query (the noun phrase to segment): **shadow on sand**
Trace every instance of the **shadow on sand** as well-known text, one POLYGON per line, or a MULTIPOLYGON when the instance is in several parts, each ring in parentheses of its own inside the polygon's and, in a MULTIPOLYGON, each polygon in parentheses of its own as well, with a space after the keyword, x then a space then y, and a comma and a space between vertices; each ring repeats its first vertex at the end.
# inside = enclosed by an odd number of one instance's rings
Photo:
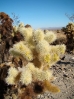
POLYGON ((68 62, 62 61, 58 61, 57 64, 63 64, 67 65, 70 64, 74 64, 74 62, 68 62))

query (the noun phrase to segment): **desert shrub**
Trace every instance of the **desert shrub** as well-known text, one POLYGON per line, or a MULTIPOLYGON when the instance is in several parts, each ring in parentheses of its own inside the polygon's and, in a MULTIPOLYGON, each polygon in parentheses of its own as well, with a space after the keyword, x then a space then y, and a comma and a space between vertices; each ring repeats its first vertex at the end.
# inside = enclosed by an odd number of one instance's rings
POLYGON ((16 64, 14 61, 13 64, 8 70, 8 75, 5 79, 5 82, 9 85, 15 85, 18 90, 17 99, 33 99, 39 94, 41 94, 47 91, 55 93, 56 92, 60 92, 59 88, 51 83, 54 77, 53 78, 53 73, 50 68, 51 68, 52 65, 56 64, 56 62, 60 60, 61 55, 65 53, 65 50, 66 48, 64 44, 58 45, 52 45, 52 41, 53 43, 57 38, 56 34, 54 32, 50 31, 46 32, 46 35, 41 29, 35 30, 33 30, 32 27, 25 28, 24 24, 20 23, 17 28, 15 27, 14 26, 14 31, 18 31, 23 37, 23 40, 16 43, 11 47, 9 51, 11 55, 13 55, 15 58, 16 64), (18 60, 20 59, 22 60, 22 64, 20 65, 18 65, 18 60))
POLYGON ((70 15, 66 13, 65 15, 66 15, 68 19, 72 22, 74 22, 74 14, 70 15))
POLYGON ((67 40, 66 47, 67 45, 67 50, 68 52, 73 51, 74 47, 74 23, 70 23, 66 26, 65 33, 67 40))
POLYGON ((23 40, 24 38, 20 32, 19 30, 18 32, 18 27, 20 27, 21 25, 21 27, 24 26, 22 27, 29 28, 31 29, 31 25, 27 24, 28 25, 24 25, 22 22, 20 25, 20 22, 17 26, 13 26, 13 37, 12 41, 14 45, 15 43, 23 40))
POLYGON ((27 28, 28 28, 32 26, 28 24, 24 26, 26 27, 27 28))
POLYGON ((20 22, 19 16, 14 13, 12 13, 12 14, 13 26, 16 25, 17 26, 20 22))
MULTIPOLYGON (((61 55, 65 53, 66 47, 64 44, 52 45, 52 44, 57 38, 56 34, 54 32, 50 31, 46 31, 46 33, 44 33, 41 29, 37 30, 33 30, 33 29, 29 24, 25 25, 22 23, 21 23, 16 26, 12 26, 13 21, 6 13, 2 12, 0 14, 0 34, 1 43, 0 48, 1 46, 0 53, 2 50, 2 62, 4 62, 4 54, 8 52, 13 56, 12 61, 12 63, 7 66, 7 69, 5 64, 3 66, 0 71, 1 76, 0 77, 0 81, 4 83, 2 87, 0 86, 1 89, 7 91, 8 86, 10 86, 12 87, 10 91, 11 91, 14 89, 12 88, 17 89, 16 95, 16 99, 33 99, 39 94, 41 94, 47 91, 55 93, 56 92, 60 92, 59 88, 51 83, 54 77, 53 78, 53 73, 50 68, 51 68, 52 65, 56 64, 56 62, 60 60, 61 55), (5 86, 5 90, 4 88, 3 86, 5 86), (11 40, 11 44, 10 42, 11 40)), ((0 94, 2 93, 5 94, 7 93, 3 91, 1 91, 0 94)), ((2 86, 2 83, 1 84, 2 86)), ((2 96, 3 98, 3 95, 2 96)), ((6 99, 6 96, 5 97, 6 99)))
POLYGON ((66 27, 62 27, 63 28, 61 29, 64 33, 66 31, 66 27))
POLYGON ((57 33, 60 33, 60 30, 57 30, 57 33))
POLYGON ((12 24, 13 20, 5 13, 4 12, 0 12, 0 33, 2 37, 7 37, 11 35, 13 27, 12 24))
MULTIPOLYGON (((8 51, 11 45, 12 45, 12 31, 13 31, 13 26, 12 26, 13 20, 9 17, 10 16, 3 12, 0 12, 0 42, 1 42, 1 47, 3 47, 1 48, 0 51, 2 53, 2 57, 6 57, 4 56, 5 53, 8 53, 8 51), (2 48, 3 48, 3 49, 2 48), (1 50, 2 49, 2 50, 1 50)), ((3 61, 4 61, 4 58, 3 58, 3 61)))
POLYGON ((57 38, 57 39, 52 43, 56 45, 59 44, 66 44, 67 41, 66 36, 63 32, 62 34, 62 30, 59 34, 57 33, 56 32, 57 38))

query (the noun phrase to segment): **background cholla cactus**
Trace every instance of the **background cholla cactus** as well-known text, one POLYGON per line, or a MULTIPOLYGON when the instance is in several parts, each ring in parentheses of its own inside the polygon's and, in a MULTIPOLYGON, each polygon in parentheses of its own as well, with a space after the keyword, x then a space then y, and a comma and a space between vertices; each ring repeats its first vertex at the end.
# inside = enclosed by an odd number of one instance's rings
POLYGON ((0 37, 1 35, 0 39, 1 47, 0 52, 2 53, 2 57, 3 57, 2 61, 3 63, 5 61, 4 56, 5 58, 5 54, 7 54, 9 49, 12 45, 12 34, 13 26, 12 25, 13 21, 6 13, 2 12, 0 12, 0 37), (2 49, 2 50, 1 51, 1 49, 2 49))
POLYGON ((74 50, 74 23, 72 22, 73 23, 68 23, 68 24, 64 29, 65 34, 66 34, 67 41, 66 44, 68 53, 69 52, 74 50))
POLYGON ((52 44, 56 39, 57 38, 55 34, 51 31, 46 32, 46 34, 41 30, 40 29, 36 30, 34 30, 30 27, 26 28, 23 24, 21 24, 17 27, 16 31, 20 32, 24 39, 21 41, 14 44, 12 48, 10 48, 9 52, 15 57, 17 58, 17 62, 20 58, 21 59, 23 64, 19 65, 15 64, 9 68, 8 73, 8 75, 5 80, 8 85, 15 85, 18 90, 18 92, 17 99, 32 99, 37 96, 37 95, 42 93, 46 91, 54 92, 58 92, 60 91, 59 88, 52 84, 51 83, 51 82, 54 77, 53 78, 53 73, 50 69, 50 67, 56 63, 56 62, 60 60, 61 53, 62 54, 64 54, 66 48, 64 44, 60 45, 52 45, 52 44))
POLYGON ((2 12, 0 14, 0 32, 2 36, 3 38, 3 36, 7 36, 11 34, 12 32, 13 27, 12 24, 13 21, 6 13, 2 12))
MULTIPOLYGON (((18 24, 18 26, 13 26, 13 40, 12 41, 13 41, 13 44, 15 44, 16 42, 22 41, 24 38, 27 35, 22 32, 21 32, 21 30, 26 32, 25 33, 26 33, 27 30, 31 32, 31 30, 32 29, 31 26, 27 24, 27 25, 24 25, 24 23, 20 23, 20 24, 18 24), (23 33, 22 35, 21 33, 23 33), (25 29, 23 30, 23 29, 25 29), (28 28, 28 29, 27 29, 28 28)), ((30 35, 30 34, 29 35, 30 35)))

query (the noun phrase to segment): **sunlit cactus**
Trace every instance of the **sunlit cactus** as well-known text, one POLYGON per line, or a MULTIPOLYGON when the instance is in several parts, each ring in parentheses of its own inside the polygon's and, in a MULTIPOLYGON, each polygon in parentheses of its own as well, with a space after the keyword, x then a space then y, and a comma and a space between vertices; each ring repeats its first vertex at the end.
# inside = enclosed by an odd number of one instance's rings
POLYGON ((66 35, 67 40, 66 44, 67 48, 68 53, 69 52, 74 50, 74 23, 73 22, 71 23, 67 23, 69 24, 65 27, 64 31, 66 35))
MULTIPOLYGON (((23 65, 19 67, 16 65, 13 66, 15 67, 10 67, 8 71, 8 75, 5 80, 6 80, 6 83, 12 85, 18 85, 16 86, 21 85, 19 86, 25 85, 25 89, 24 92, 25 92, 27 87, 31 85, 33 89, 34 93, 34 95, 37 95, 38 90, 36 86, 36 83, 39 88, 44 88, 40 91, 42 92, 39 91, 39 93, 45 92, 46 90, 49 91, 54 92, 58 92, 60 91, 59 88, 51 84, 51 83, 53 76, 53 71, 50 70, 50 67, 56 63, 56 62, 60 60, 61 55, 65 53, 66 47, 64 44, 60 45, 55 45, 57 46, 51 45, 54 41, 55 41, 57 37, 56 37, 55 33, 51 32, 53 31, 48 31, 45 35, 44 33, 41 29, 35 30, 34 31, 31 27, 25 28, 27 27, 23 27, 25 26, 21 24, 17 27, 17 31, 21 33, 21 34, 24 38, 25 39, 13 45, 13 47, 9 49, 10 54, 22 60, 23 65), (44 87, 41 86, 45 85, 44 86, 44 87)), ((22 93, 21 96, 22 98, 22 93)), ((25 95, 24 97, 26 97, 25 95)), ((22 99, 24 99, 23 97, 22 99)))
POLYGON ((74 23, 68 23, 68 25, 66 27, 66 32, 69 32, 74 31, 74 23))

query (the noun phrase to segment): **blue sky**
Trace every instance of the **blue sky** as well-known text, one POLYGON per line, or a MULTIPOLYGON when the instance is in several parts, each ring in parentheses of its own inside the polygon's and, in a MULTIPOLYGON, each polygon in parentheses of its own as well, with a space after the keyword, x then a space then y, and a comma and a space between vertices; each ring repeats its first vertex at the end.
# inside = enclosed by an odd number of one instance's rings
POLYGON ((19 20, 25 24, 26 26, 26 24, 30 24, 33 28, 52 27, 57 27, 66 26, 70 21, 65 14, 66 13, 70 15, 74 14, 74 0, 0 0, 0 12, 5 12, 7 14, 12 18, 12 13, 15 13, 16 16, 19 16, 19 20))

